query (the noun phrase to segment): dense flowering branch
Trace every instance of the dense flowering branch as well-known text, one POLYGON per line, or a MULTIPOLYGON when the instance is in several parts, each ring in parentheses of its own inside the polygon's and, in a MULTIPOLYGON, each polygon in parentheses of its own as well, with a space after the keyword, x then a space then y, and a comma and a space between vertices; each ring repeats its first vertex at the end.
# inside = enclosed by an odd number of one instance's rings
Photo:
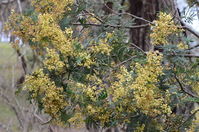
MULTIPOLYGON (((165 46, 171 45, 170 36, 179 37, 182 30, 176 25, 172 19, 171 15, 160 12, 157 20, 151 22, 131 14, 127 14, 135 18, 146 22, 148 24, 142 25, 128 26, 109 24, 105 24, 102 20, 97 18, 84 10, 88 15, 95 18, 81 23, 75 23, 78 21, 71 19, 66 25, 64 22, 75 14, 72 9, 77 7, 73 7, 74 1, 70 0, 50 0, 46 1, 42 0, 37 0, 32 3, 35 9, 31 15, 20 15, 12 14, 8 28, 13 29, 13 34, 19 37, 29 44, 32 50, 36 51, 40 55, 43 60, 41 66, 34 72, 26 77, 24 85, 24 90, 28 91, 30 99, 35 101, 40 109, 52 117, 51 123, 58 124, 62 126, 72 125, 73 126, 81 126, 91 122, 103 127, 110 127, 129 123, 133 118, 142 117, 150 118, 154 122, 156 130, 163 131, 169 123, 165 125, 170 118, 178 118, 172 113, 173 105, 172 98, 177 95, 173 94, 174 89, 180 93, 179 86, 184 90, 178 79, 169 80, 173 77, 169 74, 177 71, 181 78, 184 78, 190 85, 195 85, 194 81, 187 77, 183 72, 190 68, 179 65, 175 70, 169 67, 174 63, 186 63, 188 59, 182 57, 189 57, 193 56, 182 52, 188 47, 181 41, 171 46, 175 47, 166 49, 165 46), (153 51, 145 52, 134 44, 126 42, 125 34, 121 31, 130 28, 143 28, 151 25, 151 42, 154 46, 160 45, 164 48, 163 52, 153 51), (112 32, 108 28, 102 33, 94 33, 92 26, 99 27, 112 27, 112 32), (79 26, 84 26, 86 31, 82 33, 81 37, 76 37, 79 26), (162 122, 158 121, 162 118, 166 120, 162 122), (95 23, 96 19, 101 23, 95 23), (183 55, 179 60, 175 59, 183 55), (177 81, 179 85, 175 85, 177 81), (185 62, 180 60, 185 59, 185 62), (172 52, 174 50, 179 52, 172 52)), ((145 124, 138 124, 135 129, 144 131, 145 124)), ((190 94, 186 90, 184 95, 190 94)))

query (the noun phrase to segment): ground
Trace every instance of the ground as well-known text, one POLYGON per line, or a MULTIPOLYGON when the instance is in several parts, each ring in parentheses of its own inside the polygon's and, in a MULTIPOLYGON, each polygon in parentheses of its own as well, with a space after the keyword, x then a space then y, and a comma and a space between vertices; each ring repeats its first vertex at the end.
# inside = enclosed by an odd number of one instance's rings
MULTIPOLYGON (((20 71, 19 66, 19 64, 17 64, 17 56, 15 52, 9 43, 4 43, 0 42, 0 96, 1 96, 2 91, 4 92, 9 95, 8 93, 10 93, 12 89, 11 90, 12 84, 14 82, 15 82, 18 75, 20 71)), ((10 127, 7 129, 10 129, 15 132, 19 131, 18 130, 18 122, 16 118, 15 114, 11 108, 7 105, 5 101, 3 101, 1 97, 0 98, 0 125, 6 126, 10 127)), ((6 131, 0 127, 0 131, 2 132, 6 131)))

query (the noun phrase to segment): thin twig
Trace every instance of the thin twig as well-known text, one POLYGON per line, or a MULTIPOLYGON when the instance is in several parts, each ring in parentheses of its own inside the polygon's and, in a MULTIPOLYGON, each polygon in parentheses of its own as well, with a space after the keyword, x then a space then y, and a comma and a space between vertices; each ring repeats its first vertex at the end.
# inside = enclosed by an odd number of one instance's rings
POLYGON ((179 85, 182 91, 192 97, 198 98, 198 96, 191 93, 186 90, 185 89, 183 85, 178 78, 176 74, 174 74, 174 77, 179 85))
POLYGON ((146 52, 135 44, 134 43, 130 43, 131 45, 132 46, 136 48, 146 55, 146 52))
POLYGON ((186 50, 191 50, 195 48, 199 47, 199 44, 198 44, 194 46, 189 48, 189 49, 186 50))
POLYGON ((22 10, 21 1, 19 0, 17 0, 17 2, 19 9, 20 14, 22 14, 22 10))
POLYGON ((45 125, 50 123, 50 122, 54 119, 52 118, 47 121, 41 124, 41 125, 45 125))
POLYGON ((44 119, 42 119, 38 114, 37 116, 36 112, 34 112, 34 117, 36 117, 42 124, 43 125, 48 124, 52 119, 47 120, 49 121, 44 121, 44 119))
POLYGON ((194 113, 192 113, 180 126, 179 124, 178 130, 182 127, 192 118, 193 118, 193 117, 199 110, 198 108, 194 113))
POLYGON ((103 5, 107 7, 105 8, 107 8, 113 12, 114 14, 119 15, 128 15, 136 19, 141 20, 150 24, 154 24, 154 23, 141 17, 139 17, 130 13, 125 13, 127 12, 123 13, 119 13, 110 8, 105 4, 103 5))
POLYGON ((128 59, 123 61, 115 66, 114 68, 118 67, 126 63, 136 57, 137 56, 133 56, 129 58, 128 59))
POLYGON ((182 27, 194 35, 198 38, 199 38, 199 33, 197 33, 197 32, 193 30, 189 27, 181 20, 182 22, 185 26, 182 27))
POLYGON ((25 58, 21 53, 19 49, 16 49, 17 54, 18 56, 21 60, 23 70, 25 75, 27 74, 27 64, 25 58))
POLYGON ((199 58, 199 55, 189 54, 165 54, 168 56, 177 56, 186 57, 190 57, 199 58))
POLYGON ((84 10, 83 11, 87 13, 89 13, 87 14, 97 19, 99 22, 104 23, 104 21, 100 18, 95 15, 95 14, 88 12, 90 11, 84 10))
POLYGON ((149 24, 145 24, 141 25, 130 26, 116 25, 106 24, 102 24, 88 23, 83 24, 79 23, 72 23, 72 25, 81 25, 90 26, 103 27, 107 27, 120 28, 136 29, 137 28, 144 28, 149 26, 149 24))

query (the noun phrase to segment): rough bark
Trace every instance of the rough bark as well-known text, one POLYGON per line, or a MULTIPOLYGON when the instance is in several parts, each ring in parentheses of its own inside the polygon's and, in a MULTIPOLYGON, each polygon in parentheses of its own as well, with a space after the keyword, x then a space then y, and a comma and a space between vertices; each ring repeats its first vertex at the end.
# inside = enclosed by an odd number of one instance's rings
MULTIPOLYGON (((130 13, 139 17, 141 17, 147 20, 153 22, 151 21, 155 20, 157 14, 160 10, 164 9, 173 9, 173 4, 172 0, 129 0, 130 6, 130 13)), ((131 36, 132 42, 136 44, 137 46, 141 48, 145 51, 148 51, 151 47, 150 43, 149 34, 150 27, 144 27, 146 28, 135 29, 131 29, 131 36)), ((145 21, 140 20, 136 19, 135 22, 138 25, 147 24, 147 22, 145 21)), ((172 11, 174 10, 170 10, 172 11)))

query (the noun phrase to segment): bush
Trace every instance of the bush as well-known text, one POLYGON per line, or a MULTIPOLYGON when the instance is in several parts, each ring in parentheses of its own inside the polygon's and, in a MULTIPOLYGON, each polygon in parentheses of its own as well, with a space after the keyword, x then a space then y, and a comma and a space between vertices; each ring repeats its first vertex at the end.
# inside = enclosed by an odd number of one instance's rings
POLYGON ((198 85, 198 59, 193 61, 186 57, 189 51, 185 41, 177 39, 182 37, 182 28, 174 22, 171 15, 160 11, 158 19, 151 24, 151 28, 150 35, 152 44, 157 46, 162 51, 152 50, 146 52, 128 41, 126 32, 128 32, 129 23, 125 21, 121 25, 117 25, 121 18, 120 16, 109 16, 103 18, 103 12, 96 12, 91 3, 83 2, 75 3, 71 0, 50 0, 46 1, 42 0, 35 0, 32 5, 32 9, 27 10, 23 15, 12 13, 7 28, 13 30, 13 34, 19 37, 33 49, 42 59, 42 66, 30 75, 27 75, 24 84, 24 90, 29 91, 29 99, 38 104, 39 109, 45 113, 49 114, 52 118, 51 122, 61 125, 84 126, 84 124, 92 124, 99 127, 111 127, 124 125, 128 126, 126 130, 143 131, 171 131, 184 130, 188 128, 193 129, 198 124, 193 122, 191 126, 190 121, 195 120, 194 116, 196 112, 187 117, 182 113, 177 113, 175 109, 182 108, 188 103, 199 102, 198 94, 199 90, 198 85))

